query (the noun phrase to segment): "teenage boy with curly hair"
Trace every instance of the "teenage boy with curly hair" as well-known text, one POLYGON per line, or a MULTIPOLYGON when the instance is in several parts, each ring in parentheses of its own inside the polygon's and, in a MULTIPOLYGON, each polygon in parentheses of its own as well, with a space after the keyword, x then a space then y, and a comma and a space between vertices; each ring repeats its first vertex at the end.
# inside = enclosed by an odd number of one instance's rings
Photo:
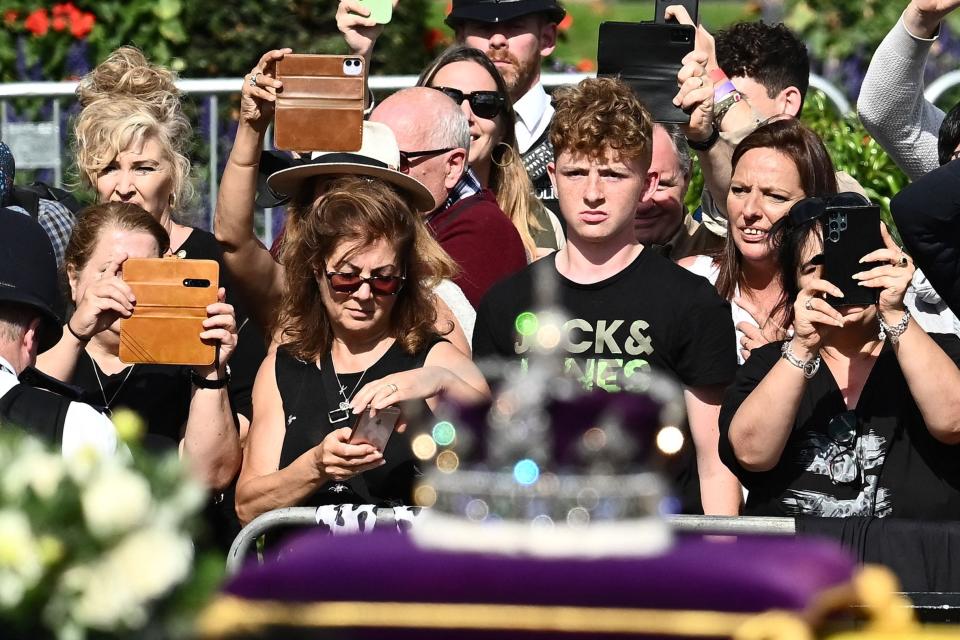
POLYGON ((650 171, 653 123, 650 114, 626 85, 612 78, 594 78, 557 92, 550 136, 557 155, 549 170, 568 232, 566 247, 492 287, 479 306, 474 336, 474 355, 524 358, 531 347, 530 338, 516 334, 515 319, 533 305, 535 280, 545 277, 556 279, 557 301, 571 319, 565 323, 560 348, 565 349, 565 369, 579 378, 586 390, 602 389, 614 393, 631 387, 637 373, 652 369, 667 373, 682 383, 696 459, 689 453, 675 474, 687 513, 702 509, 711 514, 737 514, 740 501, 739 485, 718 459, 718 413, 722 390, 731 382, 737 365, 729 307, 709 284, 639 243, 633 227, 637 203, 648 200, 657 188, 658 175, 650 171))

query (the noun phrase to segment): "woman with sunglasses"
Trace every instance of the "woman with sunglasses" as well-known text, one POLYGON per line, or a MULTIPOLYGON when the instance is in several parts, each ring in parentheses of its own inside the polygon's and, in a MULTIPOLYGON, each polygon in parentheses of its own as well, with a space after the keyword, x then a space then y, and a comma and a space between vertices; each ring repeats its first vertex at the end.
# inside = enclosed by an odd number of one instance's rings
MULTIPOLYGON (((268 189, 258 182, 266 133, 273 119, 276 93, 283 85, 276 78, 276 65, 292 49, 280 49, 266 52, 244 79, 241 91, 240 114, 236 137, 221 179, 214 219, 214 232, 224 252, 224 262, 259 323, 272 335, 277 327, 277 313, 285 287, 284 264, 262 245, 254 232, 254 207, 256 198, 268 189)), ((446 258, 447 266, 442 282, 437 286, 438 331, 465 353, 470 353, 469 339, 464 326, 472 333, 471 317, 472 309, 461 290, 452 282, 455 266, 439 245, 435 243, 429 249, 438 262, 446 258)), ((312 178, 287 185, 279 192, 290 196, 280 247, 286 238, 296 234, 296 225, 323 196, 326 181, 336 173, 325 173, 312 178)), ((364 122, 364 146, 376 146, 383 155, 364 159, 390 166, 393 170, 383 175, 394 176, 402 163, 393 133, 382 125, 364 122)), ((437 207, 428 191, 415 205, 425 212, 437 207)), ((367 153, 368 149, 361 149, 357 154, 367 153)), ((268 188, 275 191, 272 181, 268 188)))
POLYGON ((480 401, 490 394, 483 377, 472 361, 435 332, 436 313, 430 286, 440 276, 428 253, 433 240, 403 192, 419 185, 413 178, 395 172, 392 183, 358 176, 334 178, 282 248, 286 284, 281 314, 282 343, 261 368, 254 390, 254 414, 237 489, 237 514, 246 523, 265 511, 288 506, 355 503, 386 505, 411 504, 414 478, 418 473, 408 437, 398 428, 382 450, 351 439, 351 428, 361 415, 403 402, 404 414, 429 413, 442 395, 458 402, 480 401))
POLYGON ((442 53, 421 75, 416 84, 440 90, 461 106, 470 123, 471 141, 468 160, 470 172, 464 180, 473 179, 479 188, 489 188, 495 196, 499 205, 516 227, 531 258, 540 257, 563 246, 563 236, 559 220, 545 208, 534 195, 533 188, 516 146, 515 131, 515 116, 505 83, 493 63, 479 50, 463 46, 455 46, 442 53))
POLYGON ((956 464, 960 433, 960 340, 954 335, 925 333, 903 303, 915 269, 912 262, 882 229, 885 246, 862 257, 863 270, 852 277, 863 286, 879 290, 879 303, 863 306, 832 306, 824 297, 842 295, 840 288, 823 279, 823 238, 830 232, 826 206, 854 194, 841 194, 830 199, 801 200, 771 231, 787 302, 786 321, 795 328, 792 338, 755 349, 726 395, 720 417, 720 456, 749 491, 744 512, 751 515, 878 516, 924 519, 955 519, 960 511, 960 465, 956 464))

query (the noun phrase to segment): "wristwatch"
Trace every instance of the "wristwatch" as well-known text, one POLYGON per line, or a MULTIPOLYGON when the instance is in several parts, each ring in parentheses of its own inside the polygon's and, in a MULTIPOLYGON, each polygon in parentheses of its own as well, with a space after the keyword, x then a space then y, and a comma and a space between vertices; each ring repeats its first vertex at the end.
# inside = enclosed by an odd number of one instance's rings
POLYGON ((785 341, 782 345, 781 351, 783 359, 787 360, 790 364, 800 369, 806 379, 811 379, 817 372, 821 363, 821 358, 819 355, 809 360, 804 361, 798 358, 790 349, 791 341, 785 341))
POLYGON ((710 150, 715 145, 719 138, 720 134, 719 128, 714 124, 711 135, 705 141, 696 141, 687 139, 688 144, 693 150, 704 152, 710 150))
POLYGON ((216 380, 208 380, 197 373, 194 369, 190 368, 190 379, 192 384, 199 389, 208 389, 217 390, 225 388, 229 383, 231 379, 231 374, 229 364, 225 369, 225 376, 216 380))

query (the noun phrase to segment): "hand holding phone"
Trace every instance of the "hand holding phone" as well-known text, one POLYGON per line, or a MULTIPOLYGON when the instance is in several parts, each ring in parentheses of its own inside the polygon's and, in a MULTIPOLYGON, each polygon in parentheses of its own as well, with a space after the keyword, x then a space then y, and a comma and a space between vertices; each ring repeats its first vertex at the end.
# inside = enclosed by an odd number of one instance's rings
POLYGON ((370 14, 368 18, 381 25, 389 23, 392 18, 393 3, 392 0, 355 0, 358 4, 370 10, 370 14))
POLYGON ((376 412, 373 416, 369 410, 360 414, 349 441, 352 444, 369 444, 375 447, 382 453, 395 428, 400 416, 400 408, 395 406, 388 406, 376 412))
POLYGON ((699 0, 656 0, 654 22, 659 23, 678 24, 679 22, 676 18, 672 18, 668 21, 665 16, 666 8, 672 5, 682 6, 690 17, 694 25, 699 24, 699 0))
POLYGON ((823 278, 843 291, 843 297, 827 296, 828 303, 833 307, 854 306, 867 306, 877 304, 880 291, 876 288, 861 286, 859 281, 852 278, 855 274, 869 270, 874 264, 859 262, 862 258, 875 251, 884 247, 880 229, 880 208, 871 204, 849 206, 828 206, 825 213, 823 245, 823 278))

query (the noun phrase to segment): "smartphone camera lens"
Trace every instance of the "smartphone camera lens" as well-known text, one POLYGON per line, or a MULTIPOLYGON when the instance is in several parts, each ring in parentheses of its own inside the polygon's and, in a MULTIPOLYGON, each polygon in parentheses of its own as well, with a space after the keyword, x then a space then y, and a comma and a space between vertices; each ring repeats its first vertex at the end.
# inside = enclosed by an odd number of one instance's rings
POLYGON ((359 76, 362 72, 362 64, 360 59, 356 58, 350 58, 343 61, 343 74, 349 76, 359 76))

